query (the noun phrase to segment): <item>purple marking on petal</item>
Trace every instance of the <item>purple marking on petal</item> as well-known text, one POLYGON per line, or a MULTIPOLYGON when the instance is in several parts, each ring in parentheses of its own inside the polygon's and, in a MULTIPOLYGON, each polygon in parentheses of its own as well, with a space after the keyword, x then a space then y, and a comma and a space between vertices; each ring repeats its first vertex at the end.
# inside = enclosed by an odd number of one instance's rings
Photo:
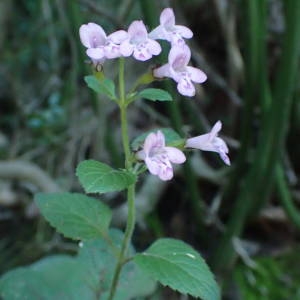
POLYGON ((157 131, 156 133, 151 133, 146 137, 143 148, 144 149, 137 152, 136 157, 139 159, 144 160, 148 169, 151 174, 156 175, 162 180, 170 180, 173 176, 173 170, 171 162, 178 164, 182 163, 186 160, 185 156, 182 151, 176 148, 172 147, 165 147, 165 137, 161 131, 157 131))
POLYGON ((147 46, 148 50, 148 52, 149 50, 152 55, 158 55, 162 50, 160 44, 154 40, 148 39, 147 46))
POLYGON ((191 81, 188 78, 182 77, 180 81, 178 83, 177 88, 180 94, 181 94, 185 96, 191 97, 195 95, 195 88, 191 81))
POLYGON ((130 37, 130 42, 133 44, 137 44, 145 42, 147 39, 147 31, 143 21, 133 21, 129 27, 128 29, 128 33, 130 37))
POLYGON ((178 71, 182 71, 187 65, 189 61, 191 56, 191 52, 188 46, 185 45, 184 47, 177 46, 173 46, 170 51, 169 54, 168 59, 169 63, 175 71, 178 70, 178 71))
POLYGON ((131 55, 132 54, 134 49, 133 45, 130 44, 129 40, 125 40, 120 46, 120 52, 123 56, 127 57, 131 55))

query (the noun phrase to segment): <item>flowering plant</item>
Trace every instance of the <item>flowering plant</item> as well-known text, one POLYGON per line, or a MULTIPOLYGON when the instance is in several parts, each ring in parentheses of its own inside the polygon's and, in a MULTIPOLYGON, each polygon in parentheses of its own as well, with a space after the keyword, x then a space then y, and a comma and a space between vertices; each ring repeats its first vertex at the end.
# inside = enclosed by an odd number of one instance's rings
MULTIPOLYGON (((187 160, 183 151, 188 148, 217 152, 225 163, 229 166, 228 149, 224 141, 217 135, 221 128, 221 121, 217 122, 209 133, 195 137, 184 139, 172 131, 172 136, 162 130, 155 130, 139 137, 129 146, 127 110, 130 104, 140 98, 159 101, 172 101, 171 95, 164 90, 151 88, 139 89, 144 80, 139 79, 130 92, 126 94, 125 81, 125 57, 132 56, 135 60, 143 62, 159 54, 163 50, 157 40, 167 40, 171 46, 167 63, 152 70, 148 77, 152 80, 166 77, 171 78, 176 82, 178 92, 184 96, 191 97, 195 95, 194 83, 203 83, 207 78, 204 72, 197 68, 188 65, 191 57, 191 52, 184 39, 189 39, 194 35, 188 27, 175 24, 175 17, 172 8, 167 8, 162 11, 160 18, 160 25, 149 33, 142 20, 133 21, 127 31, 120 30, 107 35, 100 25, 93 23, 83 24, 79 30, 80 39, 94 67, 94 74, 85 77, 86 84, 97 93, 105 96, 116 103, 120 111, 122 142, 125 158, 124 169, 115 169, 101 162, 93 160, 85 160, 78 165, 76 173, 86 193, 99 194, 127 190, 128 217, 125 232, 109 229, 112 216, 112 210, 100 201, 84 195, 72 193, 52 194, 38 194, 35 200, 41 212, 50 224, 66 237, 80 241, 80 250, 78 256, 67 259, 63 257, 55 258, 46 266, 42 264, 34 266, 29 270, 34 273, 42 268, 50 268, 54 272, 63 267, 66 271, 64 293, 68 299, 134 299, 149 295, 154 291, 156 281, 182 293, 208 300, 220 299, 219 289, 211 272, 199 253, 182 241, 168 238, 162 238, 156 241, 146 250, 136 254, 131 243, 135 225, 135 185, 140 175, 148 169, 151 174, 164 181, 170 180, 174 177, 173 164, 182 164, 187 160), (114 82, 105 77, 105 61, 119 58, 118 94, 114 82), (76 292, 80 284, 81 294, 76 292)), ((58 291, 55 298, 60 297, 58 291)))

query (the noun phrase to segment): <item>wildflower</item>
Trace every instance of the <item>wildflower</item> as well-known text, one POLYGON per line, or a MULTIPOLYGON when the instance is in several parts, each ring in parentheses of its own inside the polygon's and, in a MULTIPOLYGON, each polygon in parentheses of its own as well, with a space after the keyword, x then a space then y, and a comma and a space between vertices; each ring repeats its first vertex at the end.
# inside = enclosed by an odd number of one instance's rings
POLYGON ((211 151, 219 153, 219 154, 221 158, 224 162, 225 164, 230 165, 230 160, 227 154, 229 152, 228 148, 226 144, 222 139, 217 136, 222 127, 222 125, 221 121, 218 121, 213 127, 209 133, 188 139, 187 139, 185 147, 199 149, 205 151, 211 151))
POLYGON ((163 181, 170 180, 173 176, 173 169, 171 163, 178 164, 185 162, 186 158, 182 151, 174 147, 165 146, 165 137, 161 131, 157 131, 156 133, 150 133, 146 138, 144 144, 143 149, 136 154, 138 158, 145 161, 147 167, 151 174, 156 175, 163 181))
POLYGON ((98 62, 103 62, 106 58, 110 59, 119 57, 121 56, 120 49, 120 43, 126 39, 127 35, 126 31, 122 30, 117 31, 108 36, 106 34, 102 27, 97 24, 93 23, 89 23, 81 26, 79 30, 80 38, 83 45, 87 48, 86 53, 93 61, 98 62))
POLYGON ((162 12, 160 16, 160 25, 154 29, 154 30, 149 33, 149 37, 155 39, 160 39, 169 41, 172 45, 180 45, 184 44, 184 42, 183 38, 189 39, 193 37, 193 33, 188 27, 180 25, 175 25, 175 16, 172 8, 165 8, 162 12))
POLYGON ((168 63, 158 68, 153 71, 154 76, 160 78, 167 77, 171 78, 177 82, 177 88, 180 94, 191 97, 195 95, 195 88, 192 82, 201 83, 205 82, 207 78, 205 73, 199 69, 187 65, 191 56, 191 51, 187 45, 181 46, 173 46, 169 53, 168 59, 168 63))
POLYGON ((128 36, 126 40, 121 43, 120 50, 121 54, 126 57, 132 55, 136 59, 141 61, 145 61, 149 59, 154 55, 158 55, 161 51, 161 47, 158 42, 148 37, 147 31, 143 21, 135 21, 128 27, 128 36))

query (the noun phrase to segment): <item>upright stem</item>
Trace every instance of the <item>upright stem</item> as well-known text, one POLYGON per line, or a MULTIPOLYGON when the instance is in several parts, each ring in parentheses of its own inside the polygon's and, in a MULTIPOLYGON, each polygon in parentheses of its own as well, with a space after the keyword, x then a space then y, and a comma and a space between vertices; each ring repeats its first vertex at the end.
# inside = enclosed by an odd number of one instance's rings
MULTIPOLYGON (((125 263, 126 257, 126 253, 134 230, 135 224, 135 184, 133 184, 127 188, 127 194, 128 212, 127 223, 125 233, 116 267, 114 272, 113 279, 108 300, 113 300, 115 294, 119 279, 123 264, 125 263)), ((132 165, 130 157, 131 154, 130 149, 128 132, 127 117, 125 99, 124 69, 124 58, 120 58, 119 63, 119 102, 120 111, 121 119, 121 124, 122 140, 125 156, 125 168, 128 170, 132 168, 132 165)))

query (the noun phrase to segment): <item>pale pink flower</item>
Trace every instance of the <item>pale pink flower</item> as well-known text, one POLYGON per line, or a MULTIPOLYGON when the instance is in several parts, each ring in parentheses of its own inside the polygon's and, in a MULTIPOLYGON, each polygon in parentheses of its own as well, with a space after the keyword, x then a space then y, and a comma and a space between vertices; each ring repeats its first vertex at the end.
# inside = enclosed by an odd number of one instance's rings
POLYGON ((225 164, 230 165, 230 160, 227 154, 229 152, 228 148, 226 144, 222 139, 218 137, 218 132, 222 129, 222 125, 221 121, 218 121, 213 127, 209 133, 188 139, 187 140, 185 146, 185 147, 199 149, 205 151, 211 151, 219 153, 220 157, 221 157, 225 164))
POLYGON ((173 46, 169 53, 168 59, 168 63, 158 68, 153 71, 154 76, 160 78, 167 77, 171 78, 177 82, 177 88, 180 94, 191 97, 195 95, 195 88, 192 82, 198 83, 202 83, 206 81, 207 77, 205 73, 199 69, 189 66, 188 65, 191 56, 191 52, 187 44, 182 46, 173 46))
POLYGON ((149 33, 149 37, 155 39, 160 39, 169 41, 172 45, 180 45, 184 44, 184 42, 183 38, 189 39, 193 37, 193 33, 188 27, 180 25, 176 25, 175 22, 175 16, 172 8, 165 8, 162 12, 160 16, 160 25, 154 29, 154 30, 149 33))
POLYGON ((159 43, 152 39, 148 37, 147 29, 142 21, 135 21, 128 27, 128 38, 124 41, 122 43, 120 47, 120 51, 122 55, 126 57, 132 55, 136 59, 141 61, 145 61, 149 59, 154 55, 158 55, 161 51, 161 47, 159 43))
POLYGON ((86 53, 93 61, 99 62, 103 62, 106 58, 110 59, 119 57, 121 56, 120 49, 120 43, 126 39, 127 35, 126 31, 122 30, 117 31, 108 36, 100 25, 93 23, 89 23, 81 26, 79 30, 80 38, 83 45, 87 48, 86 53))
POLYGON ((147 167, 151 174, 156 175, 163 181, 170 180, 173 176, 173 168, 171 163, 177 164, 181 164, 185 162, 186 158, 182 151, 174 147, 165 146, 165 137, 161 131, 157 131, 156 133, 150 133, 146 138, 144 144, 143 149, 137 153, 137 158, 145 161, 147 167))

